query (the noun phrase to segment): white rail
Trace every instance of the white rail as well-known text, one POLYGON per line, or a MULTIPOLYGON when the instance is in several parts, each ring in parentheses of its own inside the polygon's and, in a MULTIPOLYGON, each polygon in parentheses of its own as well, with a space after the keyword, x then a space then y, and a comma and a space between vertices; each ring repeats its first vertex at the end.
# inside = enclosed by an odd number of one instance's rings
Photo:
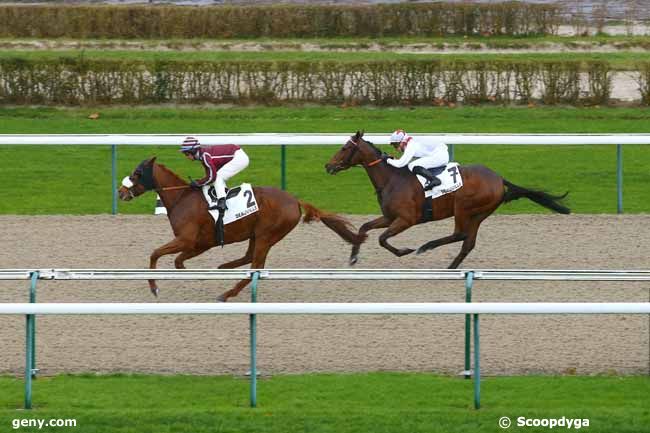
POLYGON ((0 280, 26 280, 31 278, 32 272, 38 272, 40 280, 145 280, 150 279, 173 280, 227 280, 251 278, 254 272, 259 272, 259 280, 464 280, 469 272, 473 273, 473 280, 525 280, 556 281, 650 281, 650 270, 545 270, 523 269, 463 269, 459 270, 437 269, 268 269, 219 270, 199 269, 158 269, 154 270, 142 269, 0 269, 0 280))
POLYGON ((650 303, 258 303, 83 303, 0 303, 0 314, 149 314, 646 314, 650 313, 650 303))
MULTIPOLYGON (((179 145, 187 135, 196 136, 203 144, 229 143, 241 145, 334 145, 343 146, 351 134, 305 133, 205 134, 197 134, 189 132, 185 134, 16 134, 0 134, 0 145, 179 145)), ((417 133, 418 141, 429 143, 442 141, 448 144, 500 144, 523 145, 583 145, 606 144, 650 144, 650 134, 463 134, 453 133, 445 134, 417 133)), ((390 132, 383 133, 368 133, 363 137, 377 144, 388 144, 390 132)))

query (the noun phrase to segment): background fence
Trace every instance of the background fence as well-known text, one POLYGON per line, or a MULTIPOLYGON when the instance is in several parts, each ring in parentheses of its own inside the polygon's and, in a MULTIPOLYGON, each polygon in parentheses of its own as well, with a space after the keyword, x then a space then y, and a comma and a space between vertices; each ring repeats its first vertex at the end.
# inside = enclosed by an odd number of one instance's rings
POLYGON ((249 314, 250 332, 250 402, 253 407, 257 405, 257 333, 256 314, 465 314, 465 370, 461 373, 467 378, 474 376, 474 400, 476 409, 480 408, 480 349, 479 314, 650 314, 650 303, 483 303, 471 304, 473 281, 477 279, 494 280, 611 281, 650 281, 650 270, 444 270, 388 269, 370 270, 306 269, 226 270, 148 270, 126 269, 6 269, 0 271, 0 280, 30 280, 30 303, 0 303, 0 314, 25 314, 26 320, 25 407, 32 408, 32 378, 37 373, 35 357, 36 314, 249 314), (142 280, 150 278, 176 280, 212 280, 252 278, 251 303, 87 303, 83 304, 63 303, 36 304, 36 285, 39 279, 48 280, 142 280), (465 282, 466 303, 273 303, 255 304, 260 279, 280 280, 460 280, 465 282), (474 371, 470 369, 472 316, 474 333, 474 371))
MULTIPOLYGON (((287 178, 286 146, 325 145, 342 146, 349 137, 343 134, 334 134, 314 133, 308 134, 278 133, 260 133, 255 134, 120 134, 113 135, 91 134, 57 134, 53 135, 41 134, 29 134, 21 135, 0 134, 0 145, 102 145, 111 147, 111 214, 118 214, 117 181, 118 177, 117 152, 118 146, 178 146, 187 135, 194 135, 204 144, 231 143, 241 145, 280 145, 280 187, 286 190, 287 178)), ((451 159, 454 159, 454 146, 462 144, 504 145, 597 145, 608 144, 617 146, 616 169, 617 213, 623 213, 623 144, 650 144, 650 134, 470 134, 438 134, 422 133, 417 135, 418 140, 425 143, 442 141, 448 144, 451 159)), ((364 137, 377 144, 388 144, 389 133, 369 133, 364 137)))

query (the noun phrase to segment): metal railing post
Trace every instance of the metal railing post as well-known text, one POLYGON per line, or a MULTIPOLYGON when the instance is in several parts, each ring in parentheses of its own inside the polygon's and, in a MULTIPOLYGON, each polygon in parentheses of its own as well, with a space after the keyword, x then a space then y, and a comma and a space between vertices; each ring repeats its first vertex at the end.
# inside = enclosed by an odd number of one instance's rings
POLYGON ((111 147, 111 175, 112 197, 112 214, 115 215, 117 214, 117 205, 118 201, 117 188, 117 145, 113 144, 111 147))
POLYGON ((282 144, 284 145, 281 145, 281 188, 282 190, 286 190, 287 186, 286 175, 286 145, 282 144))
MULTIPOLYGON (((257 404, 257 377, 256 354, 256 314, 249 314, 250 334, 250 406, 254 408, 257 404)), ((257 286, 260 273, 258 272, 254 272, 252 277, 251 292, 251 302, 253 303, 257 302, 257 286)))
MULTIPOLYGON (((25 409, 32 409, 32 381, 35 370, 35 314, 26 314, 26 339, 25 378, 25 394, 24 405, 25 409)), ((40 272, 36 271, 31 273, 30 296, 30 303, 34 303, 36 295, 35 289, 39 273, 40 272)))
MULTIPOLYGON (((35 329, 36 327, 35 316, 32 315, 32 323, 31 330, 32 334, 31 343, 31 376, 35 377, 37 371, 36 366, 35 329)), ((39 271, 35 271, 31 273, 30 292, 30 303, 36 303, 36 286, 39 276, 39 271)))
POLYGON ((453 142, 448 145, 449 159, 450 161, 454 161, 455 155, 455 151, 453 142))
POLYGON ((480 347, 479 324, 479 314, 474 314, 474 401, 475 409, 480 409, 480 347))
MULTIPOLYGON (((470 379, 472 374, 471 365, 471 314, 465 314, 465 358, 464 369, 463 373, 466 379, 470 379)), ((474 272, 471 271, 466 273, 465 288, 466 288, 465 299, 466 303, 472 303, 472 292, 473 280, 474 272)))
POLYGON ((622 145, 617 143, 617 213, 622 215, 623 211, 623 168, 622 145))

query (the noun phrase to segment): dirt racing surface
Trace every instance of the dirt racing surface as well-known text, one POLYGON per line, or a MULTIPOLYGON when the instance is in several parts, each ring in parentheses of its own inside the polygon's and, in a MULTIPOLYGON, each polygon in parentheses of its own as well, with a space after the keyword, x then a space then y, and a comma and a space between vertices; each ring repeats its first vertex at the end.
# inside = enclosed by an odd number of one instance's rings
MULTIPOLYGON (((45 375, 66 372, 136 372, 214 374, 244 374, 248 369, 248 316, 41 316, 37 318, 37 365, 45 375)), ((258 363, 262 374, 359 371, 429 371, 454 375, 463 369, 464 315, 436 316, 258 316, 258 363)), ((600 373, 647 374, 650 367, 649 317, 641 315, 572 315, 481 316, 482 374, 568 373, 587 374, 600 373)), ((466 259, 462 268, 575 269, 648 269, 650 248, 650 215, 524 216, 492 216, 483 223, 475 250, 466 259)), ((147 268, 150 251, 173 238, 166 216, 0 216, 0 268, 147 268)), ((426 282, 340 282, 262 281, 259 302, 462 302, 465 298, 463 281, 426 282)), ((232 281, 160 281, 161 294, 157 301, 150 293, 145 281, 39 281, 38 302, 213 302, 217 295, 230 288, 232 281)), ((474 301, 538 301, 648 302, 650 294, 650 282, 475 282, 474 301)), ((321 223, 300 224, 291 234, 272 249, 266 267, 281 268, 346 268, 350 248, 321 223)), ((381 231, 373 231, 361 251, 358 268, 445 268, 460 250, 456 243, 418 256, 395 257, 376 243, 381 231)), ((0 373, 21 374, 24 370, 25 317, 0 316, 0 373)), ((391 240, 395 247, 414 247, 452 232, 452 220, 417 226, 391 240)), ((244 256, 245 243, 214 249, 186 263, 190 268, 213 268, 222 262, 244 256)), ((0 281, 0 302, 27 302, 29 285, 27 281, 0 281)), ((162 257, 158 267, 173 268, 172 256, 162 257)), ((235 301, 248 302, 250 292, 246 288, 235 301)), ((351 217, 356 227, 372 217, 351 217)))

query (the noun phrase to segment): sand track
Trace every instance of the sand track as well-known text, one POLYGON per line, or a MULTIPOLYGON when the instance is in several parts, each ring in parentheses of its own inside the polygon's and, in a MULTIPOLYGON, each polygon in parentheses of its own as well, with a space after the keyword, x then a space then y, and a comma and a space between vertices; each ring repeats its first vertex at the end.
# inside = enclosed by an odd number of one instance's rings
MULTIPOLYGON (((145 372, 215 374, 223 373, 244 374, 248 368, 248 321, 247 317, 149 316, 51 316, 38 318, 37 365, 45 375, 66 372, 145 372)), ((259 318, 259 367, 266 375, 287 372, 396 370, 427 371, 454 374, 463 369, 463 316, 264 316, 259 318)), ((485 316, 482 320, 482 366, 485 374, 558 373, 649 373, 649 316, 595 316, 485 316)), ((476 248, 465 261, 464 268, 616 269, 646 269, 650 250, 650 215, 528 216, 493 216, 484 222, 476 248)), ((143 216, 0 216, 0 268, 146 268, 150 251, 172 238, 166 217, 143 216)), ((336 301, 341 302, 398 301, 463 301, 463 282, 370 282, 262 282, 260 302, 336 301)), ((475 301, 649 301, 650 283, 552 282, 476 282, 475 301)), ((320 223, 301 225, 270 252, 268 268, 345 268, 349 248, 320 223)), ((156 302, 144 282, 41 282, 38 287, 39 302, 156 302)), ((379 232, 373 232, 362 250, 359 268, 444 268, 450 263, 461 245, 453 245, 419 256, 396 258, 376 244, 379 232)), ((24 368, 24 317, 0 317, 0 373, 21 374, 24 368)), ((162 302, 210 302, 231 284, 227 282, 160 282, 162 302)), ((394 245, 413 247, 452 231, 452 220, 419 226, 395 238, 394 245)), ((245 244, 213 250, 187 263, 191 268, 208 268, 243 255, 245 244)), ((0 302, 19 302, 27 300, 27 282, 0 282, 0 302)), ((173 267, 172 257, 161 258, 160 267, 173 267)), ((369 217, 356 217, 351 220, 358 226, 369 217)), ((246 289, 237 300, 247 301, 249 293, 246 289)))

